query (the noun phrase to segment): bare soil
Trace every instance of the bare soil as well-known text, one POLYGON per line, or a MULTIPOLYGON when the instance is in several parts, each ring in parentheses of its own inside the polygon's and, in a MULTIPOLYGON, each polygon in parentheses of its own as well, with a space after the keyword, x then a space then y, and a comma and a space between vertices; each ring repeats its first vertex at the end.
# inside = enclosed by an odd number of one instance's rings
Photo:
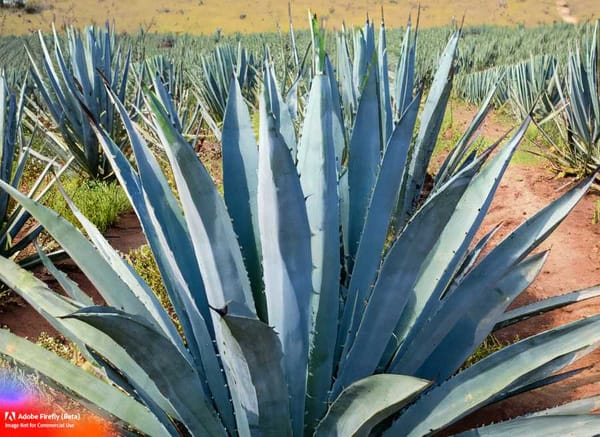
MULTIPOLYGON (((7 305, 0 307, 0 326, 8 327, 14 334, 34 340, 43 332, 53 335, 59 334, 37 312, 22 299, 17 296, 10 300, 7 305)), ((141 230, 136 214, 132 211, 121 216, 115 225, 108 230, 105 236, 114 248, 124 253, 128 253, 132 249, 136 248, 145 243, 146 239, 141 230)), ((56 264, 62 270, 85 291, 91 295, 95 303, 101 304, 102 300, 94 287, 87 278, 69 258, 56 264)), ((38 268, 34 272, 40 279, 44 281, 54 290, 62 292, 56 280, 42 268, 38 268)))

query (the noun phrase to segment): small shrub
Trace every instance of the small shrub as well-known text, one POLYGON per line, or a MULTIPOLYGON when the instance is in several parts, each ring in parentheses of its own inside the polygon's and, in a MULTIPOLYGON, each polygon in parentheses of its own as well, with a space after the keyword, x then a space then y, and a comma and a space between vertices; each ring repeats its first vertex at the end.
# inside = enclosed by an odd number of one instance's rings
MULTIPOLYGON (((128 198, 118 183, 84 179, 77 176, 66 179, 61 182, 67 194, 81 211, 101 232, 105 232, 111 225, 115 223, 119 216, 131 208, 128 198)), ((80 226, 57 187, 53 187, 46 197, 44 204, 55 211, 75 225, 80 226)))

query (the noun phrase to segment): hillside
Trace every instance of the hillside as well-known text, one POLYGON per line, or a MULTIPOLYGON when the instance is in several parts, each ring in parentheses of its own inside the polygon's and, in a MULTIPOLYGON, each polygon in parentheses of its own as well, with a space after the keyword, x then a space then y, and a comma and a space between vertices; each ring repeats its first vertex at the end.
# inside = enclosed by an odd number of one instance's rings
MULTIPOLYGON (((47 30, 52 23, 84 25, 94 22, 115 21, 118 29, 122 31, 135 31, 142 27, 149 31, 200 34, 211 34, 219 29, 224 33, 247 32, 260 32, 276 30, 278 22, 287 29, 288 15, 288 2, 271 0, 254 0, 243 2, 232 0, 158 0, 150 2, 143 0, 131 0, 124 2, 113 0, 29 0, 30 12, 6 9, 0 10, 0 35, 26 34, 41 28, 47 30)), ((487 24, 532 26, 561 21, 579 22, 600 16, 600 3, 596 0, 462 0, 445 3, 438 0, 421 0, 421 25, 427 27, 448 24, 453 17, 459 18, 465 15, 467 25, 487 24)), ((309 9, 320 15, 328 27, 339 27, 344 19, 347 23, 362 23, 367 13, 379 17, 383 5, 387 26, 394 27, 403 25, 410 12, 415 14, 419 1, 386 0, 379 2, 362 0, 297 0, 292 2, 293 19, 296 27, 306 27, 306 14, 309 9)))

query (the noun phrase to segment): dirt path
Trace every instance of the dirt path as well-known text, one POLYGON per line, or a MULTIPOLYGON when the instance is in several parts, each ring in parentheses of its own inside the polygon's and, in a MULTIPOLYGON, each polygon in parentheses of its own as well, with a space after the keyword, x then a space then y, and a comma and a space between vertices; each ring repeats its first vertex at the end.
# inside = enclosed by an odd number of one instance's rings
POLYGON ((572 24, 578 24, 578 20, 576 16, 572 15, 571 9, 569 5, 566 0, 556 0, 556 5, 557 11, 562 20, 567 23, 572 24))
MULTIPOLYGON (((18 296, 7 305, 0 308, 0 326, 7 326, 14 334, 34 340, 38 338, 41 332, 46 332, 56 336, 57 333, 36 311, 18 296)), ((117 223, 109 229, 105 236, 112 246, 125 254, 130 250, 138 247, 146 242, 145 237, 141 231, 139 222, 134 212, 129 212, 120 217, 117 223)), ((85 291, 90 293, 96 303, 101 303, 102 301, 92 284, 70 259, 56 263, 58 267, 66 273, 85 291)), ((35 272, 40 279, 46 282, 53 289, 61 292, 57 281, 42 268, 38 268, 35 272)))

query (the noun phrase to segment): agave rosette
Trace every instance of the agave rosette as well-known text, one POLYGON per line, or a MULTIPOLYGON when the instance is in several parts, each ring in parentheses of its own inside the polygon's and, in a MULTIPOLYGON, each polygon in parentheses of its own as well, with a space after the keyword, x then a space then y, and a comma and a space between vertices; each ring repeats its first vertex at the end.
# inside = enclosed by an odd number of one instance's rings
MULTIPOLYGON (((297 133, 269 62, 265 65, 259 105, 260 128, 257 142, 238 80, 232 80, 223 125, 223 196, 174 124, 160 98, 160 81, 145 96, 155 129, 170 162, 177 187, 176 197, 151 151, 114 92, 110 94, 131 141, 136 165, 132 165, 104 128, 93 126, 98 139, 137 212, 185 336, 184 341, 150 289, 75 207, 90 240, 50 210, 30 200, 6 184, 1 186, 34 215, 69 253, 103 296, 106 306, 94 306, 74 284, 63 281, 69 297, 61 297, 7 259, 0 259, 0 276, 80 347, 88 359, 103 369, 110 382, 100 380, 4 331, 0 331, 0 352, 64 385, 77 397, 151 435, 177 434, 183 427, 193 435, 425 435, 442 430, 477 409, 525 390, 566 377, 560 370, 595 347, 600 339, 600 316, 590 317, 517 342, 458 373, 460 367, 492 330, 581 298, 598 296, 598 289, 541 303, 516 315, 505 312, 512 300, 532 282, 544 263, 546 253, 530 255, 584 195, 590 182, 584 182, 531 217, 480 259, 481 251, 489 245, 491 233, 476 242, 475 237, 510 160, 529 123, 527 119, 497 153, 470 153, 470 139, 485 114, 485 108, 478 114, 433 187, 425 187, 427 169, 451 89, 454 55, 460 32, 454 33, 442 55, 413 140, 422 89, 413 95, 412 75, 406 72, 395 83, 405 82, 403 104, 382 84, 386 53, 384 39, 365 44, 365 65, 351 130, 343 125, 350 118, 340 105, 354 84, 338 85, 314 24, 314 71, 302 126, 297 133)), ((559 417, 563 426, 585 423, 588 429, 600 430, 599 418, 588 415, 595 403, 590 401, 472 432, 484 434, 549 429, 559 417)), ((404 59, 399 70, 414 68, 414 60, 404 59)))

